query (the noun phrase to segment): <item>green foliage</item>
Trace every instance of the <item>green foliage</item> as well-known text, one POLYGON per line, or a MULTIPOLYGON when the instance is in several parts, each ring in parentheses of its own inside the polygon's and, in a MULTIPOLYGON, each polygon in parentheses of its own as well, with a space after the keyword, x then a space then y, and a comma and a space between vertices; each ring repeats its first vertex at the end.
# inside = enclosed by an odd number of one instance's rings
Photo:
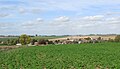
POLYGON ((25 45, 30 43, 31 39, 28 35, 24 34, 20 36, 19 40, 22 45, 25 45))
POLYGON ((4 40, 3 45, 8 45, 6 41, 5 42, 4 40))
POLYGON ((37 42, 40 44, 47 44, 45 43, 50 41, 43 39, 41 39, 37 42))
POLYGON ((20 41, 16 39, 15 39, 10 42, 12 46, 13 45, 15 45, 20 41))
POLYGON ((17 39, 10 39, 12 40, 8 39, 7 41, 3 41, 3 43, 1 44, 6 45, 15 45, 19 42, 18 41, 17 39))
POLYGON ((116 43, 117 42, 120 42, 120 35, 117 35, 115 38, 116 43))
MULTIPOLYGON (((18 39, 18 37, 8 37, 4 38, 0 38, 0 41, 4 43, 1 45, 9 45, 7 46, 12 45, 17 45, 15 44, 20 43, 18 39), (8 44, 8 42, 9 42, 9 43, 8 44)), ((33 43, 43 39, 45 40, 57 38, 66 37, 64 36, 39 36, 35 37, 31 37, 31 42, 30 40, 31 44, 35 44, 33 43)), ((54 43, 50 41, 47 43, 52 44, 54 43)))
POLYGON ((87 38, 83 38, 86 40, 91 40, 91 38, 89 37, 87 38))
POLYGON ((31 43, 33 46, 36 41, 37 43, 37 40, 33 39, 31 39, 31 43))
POLYGON ((108 41, 109 42, 114 42, 114 39, 109 38, 108 41))
POLYGON ((100 37, 98 37, 98 40, 102 40, 102 38, 100 37))
POLYGON ((51 45, 43 47, 35 46, 37 47, 25 47, 11 50, 7 51, 4 51, 0 52, 0 69, 119 69, 120 67, 120 53, 119 55, 120 49, 120 43, 97 43, 95 44, 80 44, 62 45, 51 45))

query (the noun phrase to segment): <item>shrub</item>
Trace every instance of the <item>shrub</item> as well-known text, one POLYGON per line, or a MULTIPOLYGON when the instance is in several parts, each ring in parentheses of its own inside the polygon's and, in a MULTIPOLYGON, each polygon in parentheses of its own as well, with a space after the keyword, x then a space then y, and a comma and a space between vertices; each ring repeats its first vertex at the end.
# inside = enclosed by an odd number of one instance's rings
POLYGON ((40 44, 44 44, 45 46, 47 42, 48 44, 48 40, 42 39, 41 39, 37 42, 40 44))
POLYGON ((48 44, 54 44, 53 41, 48 41, 48 44))
POLYGON ((114 42, 114 40, 110 38, 109 37, 108 42, 114 42))
POLYGON ((31 43, 33 46, 36 41, 37 43, 37 40, 33 39, 32 38, 31 43))
POLYGON ((117 35, 115 38, 115 42, 120 42, 120 35, 117 35))

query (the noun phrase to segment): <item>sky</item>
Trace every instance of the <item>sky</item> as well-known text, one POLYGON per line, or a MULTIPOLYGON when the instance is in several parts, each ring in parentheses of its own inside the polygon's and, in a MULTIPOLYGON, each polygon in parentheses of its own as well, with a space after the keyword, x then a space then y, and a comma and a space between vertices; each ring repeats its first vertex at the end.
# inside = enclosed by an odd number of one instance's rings
POLYGON ((120 0, 0 0, 0 35, 13 35, 28 34, 32 35, 36 34, 43 35, 70 35, 89 34, 120 34, 120 0))

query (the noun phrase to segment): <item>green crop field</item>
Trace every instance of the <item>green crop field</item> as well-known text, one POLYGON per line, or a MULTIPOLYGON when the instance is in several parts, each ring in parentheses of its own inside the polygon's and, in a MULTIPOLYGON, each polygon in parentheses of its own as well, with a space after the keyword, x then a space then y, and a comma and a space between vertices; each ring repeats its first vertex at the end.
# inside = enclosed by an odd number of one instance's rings
MULTIPOLYGON (((51 39, 64 37, 66 36, 38 36, 36 37, 31 37, 31 39, 37 39, 35 40, 44 39, 51 39)), ((9 40, 18 39, 18 37, 8 37, 4 38, 0 38, 0 41, 7 41, 9 38, 9 40)))
POLYGON ((43 39, 48 39, 61 38, 66 36, 38 36, 36 37, 32 37, 32 39, 38 39, 36 40, 43 39))
POLYGON ((17 39, 17 37, 8 37, 4 38, 0 38, 0 41, 7 41, 9 39, 10 40, 17 39))
POLYGON ((32 47, 26 47, 14 49, 6 51, 0 51, 0 69, 119 69, 120 67, 120 43, 98 43, 96 44, 81 44, 63 45, 51 45, 39 47, 38 46, 32 47))

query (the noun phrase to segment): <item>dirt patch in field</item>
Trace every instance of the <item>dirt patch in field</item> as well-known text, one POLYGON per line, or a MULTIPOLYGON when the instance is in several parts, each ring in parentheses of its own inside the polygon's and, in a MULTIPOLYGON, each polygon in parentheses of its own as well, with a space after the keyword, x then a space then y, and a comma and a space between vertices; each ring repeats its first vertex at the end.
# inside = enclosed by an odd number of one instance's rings
POLYGON ((0 46, 0 51, 8 50, 18 48, 21 46, 0 46))

